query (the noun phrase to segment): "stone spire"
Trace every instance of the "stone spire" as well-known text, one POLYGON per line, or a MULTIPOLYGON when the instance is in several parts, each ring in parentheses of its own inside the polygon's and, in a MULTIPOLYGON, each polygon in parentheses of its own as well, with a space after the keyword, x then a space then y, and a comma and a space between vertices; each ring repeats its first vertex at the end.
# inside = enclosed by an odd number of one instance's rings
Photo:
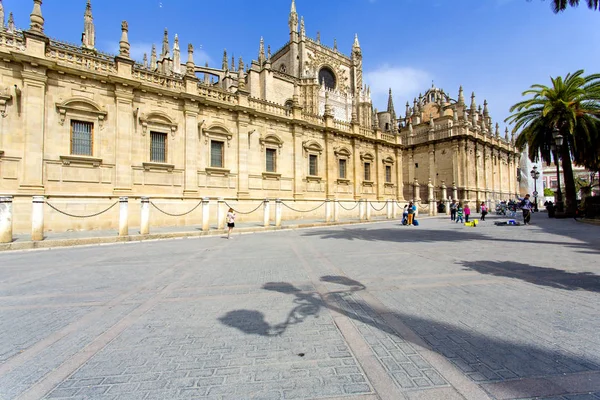
POLYGON ((130 45, 128 39, 128 25, 127 21, 123 21, 121 26, 122 32, 121 38, 119 43, 120 47, 119 57, 126 58, 130 58, 130 45))
POLYGON ((157 67, 157 55, 156 46, 154 43, 152 46, 150 64, 150 69, 154 71, 157 67))
POLYGON ((292 0, 288 23, 289 25, 290 33, 294 32, 298 32, 298 15, 296 11, 296 9, 295 0, 292 0))
POLYGON ((259 45, 259 49, 258 62, 261 69, 265 61, 265 55, 264 40, 262 36, 261 36, 259 45))
POLYGON ((373 114, 373 119, 372 117, 373 122, 373 126, 375 129, 379 129, 379 119, 378 112, 377 108, 375 108, 373 114))
POLYGON ((175 34, 173 50, 173 72, 176 73, 180 73, 181 71, 181 55, 179 41, 178 36, 179 35, 175 34))
POLYGON ((430 129, 432 129, 433 131, 435 124, 434 126, 434 122, 433 113, 430 113, 429 119, 429 123, 430 129))
POLYGON ((321 42, 320 31, 317 31, 316 38, 316 42, 319 43, 321 42))
POLYGON ((495 126, 495 134, 497 138, 500 138, 500 136, 499 123, 496 123, 495 126))
POLYGON ((464 87, 460 86, 459 91, 458 100, 457 102, 459 106, 464 106, 465 104, 465 102, 463 88, 464 87))
POLYGON ((389 94, 388 99, 387 112, 390 113, 391 119, 391 123, 394 124, 396 123, 396 115, 393 102, 392 90, 393 89, 389 88, 389 94))
POLYGON ((169 51, 169 46, 168 31, 165 27, 163 41, 162 46, 161 59, 169 58, 170 50, 169 51))
POLYGON ((91 5, 91 0, 87 1, 86 9, 84 13, 84 30, 82 34, 82 46, 87 49, 93 50, 95 47, 95 28, 93 20, 92 10, 91 5))
POLYGON ((239 59, 238 66, 238 91, 245 91, 246 87, 245 81, 244 66, 243 60, 241 56, 239 59))
POLYGON ((15 29, 14 17, 12 12, 10 12, 9 15, 7 26, 7 31, 11 33, 14 33, 15 29))
POLYGON ((334 42, 333 49, 334 51, 338 51, 337 45, 337 41, 334 37, 334 42))
POLYGON ((227 53, 226 49, 224 49, 222 63, 222 69, 223 71, 227 71, 228 70, 228 66, 227 53))
POLYGON ((271 47, 272 46, 268 45, 267 50, 267 63, 271 64, 271 47))
POLYGON ((5 26, 5 16, 2 0, 0 0, 0 30, 4 30, 3 29, 5 26))
POLYGON ((186 75, 191 76, 195 76, 195 64, 193 56, 194 49, 192 43, 188 44, 188 57, 186 63, 186 75))
POLYGON ((485 118, 489 117, 489 113, 487 100, 484 99, 484 104, 483 115, 485 118))
POLYGON ((476 112, 477 108, 475 100, 475 94, 476 93, 472 92, 471 99, 470 110, 474 113, 476 112))
MULTIPOLYGON (((203 80, 204 84, 209 84, 209 74, 205 73, 203 75, 203 80)), ((209 67, 208 62, 205 63, 205 64, 206 69, 207 68, 209 67)))
POLYGON ((356 33, 355 36, 353 44, 353 50, 359 50, 361 49, 359 41, 358 36, 356 33))
POLYGON ((235 57, 232 53, 230 67, 230 71, 235 71, 235 57))
POLYGON ((304 19, 305 18, 301 17, 300 22, 300 36, 302 40, 305 38, 306 34, 304 19))
POLYGON ((143 58, 143 65, 145 69, 148 69, 149 65, 148 64, 148 58, 147 53, 144 53, 143 58))
POLYGON ((33 0, 34 4, 32 12, 30 15, 30 31, 36 33, 43 35, 44 33, 44 19, 42 15, 41 4, 42 6, 42 0, 33 0))
POLYGON ((411 113, 410 106, 409 102, 407 100, 405 108, 405 118, 409 118, 411 113))

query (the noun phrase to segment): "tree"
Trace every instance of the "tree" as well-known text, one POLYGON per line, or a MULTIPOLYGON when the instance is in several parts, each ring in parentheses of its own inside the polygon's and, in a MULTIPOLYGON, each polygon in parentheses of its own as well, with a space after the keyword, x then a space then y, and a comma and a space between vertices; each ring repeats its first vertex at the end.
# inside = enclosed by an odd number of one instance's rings
POLYGON ((505 121, 515 124, 512 132, 520 132, 517 138, 516 145, 523 150, 528 145, 528 157, 536 163, 540 158, 548 163, 559 157, 562 161, 565 189, 566 210, 568 214, 574 214, 576 205, 576 191, 572 165, 573 161, 580 165, 598 162, 596 152, 589 149, 598 149, 600 118, 600 74, 583 76, 584 71, 580 70, 572 74, 568 74, 564 77, 551 78, 552 86, 546 86, 538 84, 532 85, 522 96, 533 96, 514 105, 509 109, 512 114, 505 121), (558 129, 565 140, 558 153, 553 154, 553 129, 558 129))
POLYGON ((555 196, 555 192, 550 188, 544 188, 544 196, 547 197, 551 197, 555 196))
MULTIPOLYGON (((568 6, 572 7, 576 7, 580 4, 580 0, 552 0, 552 8, 554 13, 562 12, 566 10, 568 6)), ((586 0, 587 5, 589 9, 594 10, 600 10, 600 0, 586 0)))

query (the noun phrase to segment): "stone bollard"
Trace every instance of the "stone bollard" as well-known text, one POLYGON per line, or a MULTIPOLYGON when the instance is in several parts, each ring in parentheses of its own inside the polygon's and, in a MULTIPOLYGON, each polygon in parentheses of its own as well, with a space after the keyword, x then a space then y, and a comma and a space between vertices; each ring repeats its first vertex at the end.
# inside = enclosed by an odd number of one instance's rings
POLYGON ((265 227, 269 227, 270 225, 270 203, 268 199, 265 199, 264 201, 263 212, 264 212, 263 219, 263 226, 265 227))
POLYGON ((371 211, 372 207, 368 199, 365 199, 365 207, 366 213, 365 220, 369 221, 370 219, 371 221, 371 211))
POLYGON ((282 203, 281 199, 276 199, 275 221, 275 226, 277 227, 281 227, 282 219, 282 203))
POLYGON ((392 219, 392 215, 393 211, 392 209, 393 204, 391 200, 387 199, 389 200, 386 200, 387 215, 386 216, 387 219, 392 219))
POLYGON ((393 199, 391 200, 392 204, 392 219, 396 219, 397 217, 397 200, 395 199, 393 199))
POLYGON ((44 196, 32 196, 32 230, 31 237, 32 241, 40 241, 44 239, 44 205, 45 201, 44 196))
POLYGON ((325 213, 325 222, 327 223, 331 222, 332 216, 332 204, 330 200, 328 199, 324 202, 326 202, 325 213))
POLYGON ((365 219, 364 201, 361 199, 357 201, 360 203, 358 204, 359 220, 362 221, 365 219))
POLYGON ((4 196, 0 198, 0 243, 11 243, 13 240, 13 232, 12 223, 13 215, 12 217, 13 209, 12 204, 13 200, 13 196, 4 196))
POLYGON ((129 232, 128 219, 128 197, 119 197, 119 229, 118 236, 128 236, 129 232))
POLYGON ((333 218, 334 222, 338 222, 339 220, 339 203, 336 198, 333 201, 333 218))
POLYGON ((150 232, 149 226, 150 224, 150 197, 140 197, 141 205, 140 228, 140 235, 148 235, 150 232))
POLYGON ((218 198, 217 203, 217 229, 221 230, 225 228, 225 221, 226 215, 225 211, 226 207, 225 202, 223 198, 218 198))
POLYGON ((202 231, 205 232, 209 230, 210 228, 210 200, 207 196, 202 199, 202 231))

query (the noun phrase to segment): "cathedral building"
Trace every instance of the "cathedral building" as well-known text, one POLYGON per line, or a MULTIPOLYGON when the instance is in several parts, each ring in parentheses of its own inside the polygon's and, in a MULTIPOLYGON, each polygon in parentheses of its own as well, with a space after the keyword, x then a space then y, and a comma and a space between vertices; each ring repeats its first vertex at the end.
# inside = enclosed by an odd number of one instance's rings
MULTIPOLYGON (((146 196, 156 199, 223 198, 235 201, 275 198, 306 202, 324 200, 416 201, 436 212, 432 204, 452 198, 466 202, 496 201, 517 195, 517 170, 519 154, 507 130, 503 136, 490 116, 486 101, 481 108, 472 94, 468 106, 461 87, 455 100, 446 92, 434 86, 406 106, 404 116, 396 114, 391 93, 385 111, 379 112, 372 103, 369 88, 363 80, 362 51, 358 36, 348 39, 349 55, 307 36, 303 20, 298 14, 293 0, 288 18, 288 42, 274 52, 260 40, 257 58, 248 63, 223 56, 221 68, 195 64, 193 45, 182 46, 176 34, 172 46, 166 29, 159 54, 154 46, 141 62, 131 59, 127 21, 122 22, 119 54, 115 56, 97 51, 91 0, 85 4, 81 45, 75 45, 49 38, 45 33, 41 0, 34 0, 29 29, 15 28, 12 12, 7 19, 0 0, 0 195, 14 195, 17 230, 27 230, 32 195, 61 200, 65 207, 88 202, 87 210, 124 195, 131 200, 146 196)), ((66 223, 55 222, 54 230, 67 229, 66 223)))

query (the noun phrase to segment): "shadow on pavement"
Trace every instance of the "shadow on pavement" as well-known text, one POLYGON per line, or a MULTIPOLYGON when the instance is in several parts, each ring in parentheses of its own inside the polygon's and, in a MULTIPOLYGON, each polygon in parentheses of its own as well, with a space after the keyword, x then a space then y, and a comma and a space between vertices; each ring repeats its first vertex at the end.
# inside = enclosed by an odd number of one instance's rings
POLYGON ((553 268, 540 267, 516 262, 506 261, 502 262, 486 261, 476 261, 474 262, 464 261, 460 263, 468 270, 476 271, 483 274, 518 279, 537 285, 544 286, 566 290, 584 290, 594 292, 600 292, 600 276, 594 274, 589 272, 570 272, 553 268))
MULTIPOLYGON (((597 360, 568 352, 560 348, 550 349, 535 345, 520 344, 516 339, 512 340, 486 336, 468 327, 446 322, 428 320, 418 316, 405 314, 399 311, 375 310, 361 299, 359 293, 366 288, 362 283, 342 276, 323 276, 320 281, 347 286, 341 290, 328 292, 322 296, 315 292, 305 292, 286 282, 267 283, 262 287, 266 290, 294 296, 294 305, 283 322, 272 324, 266 322, 264 313, 254 310, 240 310, 230 311, 219 319, 221 323, 250 335, 272 336, 280 336, 292 325, 300 324, 310 317, 317 317, 322 310, 328 309, 349 317, 362 333, 365 326, 375 330, 375 336, 389 335, 401 343, 410 343, 391 327, 389 321, 394 319, 408 325, 433 350, 446 358, 474 381, 478 383, 499 383, 499 385, 510 385, 518 379, 558 375, 581 372, 600 371, 600 366, 597 360)), ((510 387, 516 398, 533 397, 539 394, 539 387, 529 387, 521 385, 516 388, 510 387)), ((404 356, 408 362, 410 352, 406 351, 404 356)), ((387 357, 379 353, 379 357, 387 357)), ((600 381, 595 384, 600 387, 600 381)))

